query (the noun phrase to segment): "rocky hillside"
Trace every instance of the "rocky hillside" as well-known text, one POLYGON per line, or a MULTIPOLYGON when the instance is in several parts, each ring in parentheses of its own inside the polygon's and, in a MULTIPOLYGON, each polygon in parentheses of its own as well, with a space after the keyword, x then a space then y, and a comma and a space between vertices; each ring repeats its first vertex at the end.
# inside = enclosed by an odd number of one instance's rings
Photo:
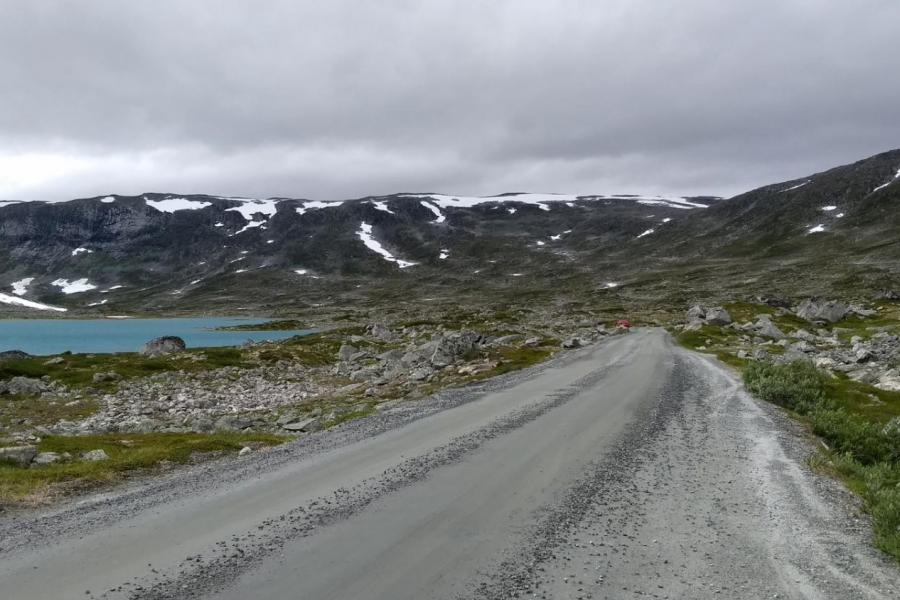
POLYGON ((403 194, 328 202, 286 198, 254 199, 150 193, 132 197, 114 195, 59 203, 0 202, 0 311, 31 314, 78 313, 114 315, 133 312, 279 311, 343 301, 485 299, 605 294, 624 301, 664 297, 668 302, 739 293, 804 295, 820 293, 849 294, 897 287, 900 259, 900 149, 790 182, 774 184, 729 199, 513 194, 479 198, 424 194, 403 194))

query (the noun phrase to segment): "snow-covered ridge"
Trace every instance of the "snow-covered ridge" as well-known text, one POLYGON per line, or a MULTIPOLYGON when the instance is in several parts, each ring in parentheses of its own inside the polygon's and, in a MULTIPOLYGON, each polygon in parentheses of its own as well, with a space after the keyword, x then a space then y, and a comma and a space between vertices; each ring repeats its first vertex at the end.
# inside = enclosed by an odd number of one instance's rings
POLYGON ((156 201, 144 197, 144 200, 147 205, 161 212, 166 212, 173 213, 182 210, 196 210, 211 206, 212 203, 208 202, 190 200, 186 198, 178 197, 174 197, 156 201))
POLYGON ((416 265, 417 263, 402 260, 395 257, 382 246, 372 235, 372 225, 362 221, 360 228, 357 232, 358 236, 366 246, 366 247, 382 256, 386 260, 397 264, 401 269, 416 265))
MULTIPOLYGON (((632 201, 647 205, 660 205, 682 209, 707 208, 707 205, 680 197, 629 195, 586 195, 582 196, 567 194, 516 193, 491 196, 460 196, 440 194, 401 194, 401 197, 408 197, 431 200, 441 208, 466 208, 488 203, 514 202, 537 206, 544 210, 550 210, 548 203, 562 203, 571 208, 576 207, 575 201, 606 201, 613 200, 632 201)), ((510 213, 514 214, 514 209, 510 209, 510 213)))

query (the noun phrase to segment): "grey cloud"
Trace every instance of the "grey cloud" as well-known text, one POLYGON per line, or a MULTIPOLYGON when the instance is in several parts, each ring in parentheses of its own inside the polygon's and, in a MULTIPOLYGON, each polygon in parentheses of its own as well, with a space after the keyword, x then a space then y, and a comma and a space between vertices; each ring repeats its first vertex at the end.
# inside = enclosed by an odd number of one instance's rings
POLYGON ((166 191, 332 198, 415 190, 490 194, 507 190, 733 194, 755 186, 799 176, 900 145, 900 78, 894 76, 899 48, 900 5, 892 0, 746 1, 524 1, 239 2, 235 1, 69 2, 33 1, 0 5, 0 197, 60 199, 113 192, 166 191))

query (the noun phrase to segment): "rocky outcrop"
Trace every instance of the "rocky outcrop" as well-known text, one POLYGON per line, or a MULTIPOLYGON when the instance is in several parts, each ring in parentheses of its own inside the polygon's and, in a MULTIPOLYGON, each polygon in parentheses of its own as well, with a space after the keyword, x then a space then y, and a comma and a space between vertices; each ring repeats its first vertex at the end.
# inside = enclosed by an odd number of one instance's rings
POLYGON ((0 448, 0 461, 12 463, 19 466, 28 466, 37 455, 37 450, 35 446, 17 446, 0 448))
POLYGON ((186 349, 186 344, 182 338, 175 336, 163 336, 154 339, 146 343, 143 347, 140 352, 143 356, 154 357, 182 352, 186 349))
POLYGON ((835 323, 843 319, 850 314, 850 307, 842 302, 836 301, 826 301, 812 298, 802 301, 795 311, 797 316, 813 323, 835 323))
POLYGON ((730 324, 732 320, 731 316, 725 308, 721 307, 713 307, 709 308, 698 304, 690 308, 686 313, 687 321, 686 330, 697 330, 706 325, 717 325, 722 326, 730 324))
POLYGON ((20 360, 24 359, 31 358, 31 355, 23 351, 19 350, 8 350, 0 352, 0 362, 8 360, 20 360))

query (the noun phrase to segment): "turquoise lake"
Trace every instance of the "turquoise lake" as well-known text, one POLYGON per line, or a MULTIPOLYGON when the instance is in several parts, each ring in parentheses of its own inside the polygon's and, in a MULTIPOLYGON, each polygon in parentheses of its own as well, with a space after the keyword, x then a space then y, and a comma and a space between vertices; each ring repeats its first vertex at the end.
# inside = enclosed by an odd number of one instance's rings
POLYGON ((178 336, 184 340, 188 348, 238 346, 249 340, 257 341, 286 339, 298 335, 310 334, 313 330, 281 331, 244 331, 232 332, 214 331, 215 328, 235 325, 264 323, 268 319, 210 317, 199 318, 93 319, 89 320, 61 319, 42 319, 0 320, 0 351, 19 350, 35 355, 56 354, 67 351, 80 353, 137 352, 149 340, 166 335, 178 336))

